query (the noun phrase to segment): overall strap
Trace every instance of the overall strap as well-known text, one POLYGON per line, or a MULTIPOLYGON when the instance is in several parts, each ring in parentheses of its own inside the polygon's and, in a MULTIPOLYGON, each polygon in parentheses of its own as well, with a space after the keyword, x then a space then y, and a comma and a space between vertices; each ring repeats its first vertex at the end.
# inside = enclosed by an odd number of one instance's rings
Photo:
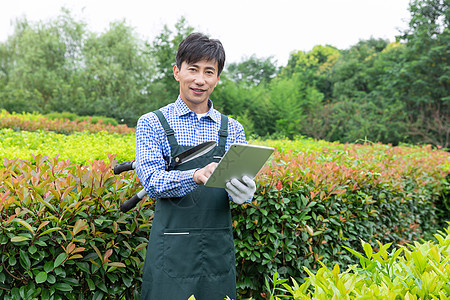
POLYGON ((175 137, 174 133, 176 133, 174 131, 169 125, 166 119, 160 110, 157 110, 153 111, 158 118, 161 124, 162 125, 171 148, 172 149, 179 145, 178 144, 175 137))
POLYGON ((222 114, 221 115, 221 126, 219 132, 219 140, 218 147, 224 149, 225 151, 225 147, 228 134, 228 118, 226 115, 222 114))

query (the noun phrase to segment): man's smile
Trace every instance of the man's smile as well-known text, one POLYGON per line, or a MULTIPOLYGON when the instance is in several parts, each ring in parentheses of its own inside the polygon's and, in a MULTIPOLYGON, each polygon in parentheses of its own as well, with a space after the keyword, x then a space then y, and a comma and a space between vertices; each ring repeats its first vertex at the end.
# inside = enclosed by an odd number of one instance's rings
POLYGON ((195 93, 193 94, 198 94, 198 95, 202 94, 207 90, 195 88, 191 88, 191 90, 195 93))

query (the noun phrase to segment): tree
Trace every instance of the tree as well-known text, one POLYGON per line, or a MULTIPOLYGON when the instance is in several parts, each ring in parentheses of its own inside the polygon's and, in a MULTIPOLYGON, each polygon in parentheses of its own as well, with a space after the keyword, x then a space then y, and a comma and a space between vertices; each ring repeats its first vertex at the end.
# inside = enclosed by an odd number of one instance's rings
POLYGON ((267 93, 267 86, 276 74, 277 68, 272 58, 259 58, 252 56, 253 57, 243 59, 240 63, 230 63, 226 68, 221 75, 219 84, 215 89, 211 97, 213 99, 215 107, 225 114, 235 117, 245 127, 247 137, 253 134, 263 136, 270 132, 275 132, 275 121, 269 107, 270 105, 267 93))
POLYGON ((151 78, 151 86, 149 90, 149 96, 154 108, 152 109, 156 109, 175 100, 179 93, 179 86, 173 75, 173 68, 175 63, 178 46, 184 38, 194 31, 194 28, 188 25, 185 18, 181 17, 175 25, 175 32, 169 29, 169 28, 166 24, 158 37, 151 43, 147 43, 147 50, 154 59, 155 61, 155 71, 151 78))
POLYGON ((79 101, 76 110, 83 115, 88 114, 103 115, 114 118, 131 126, 136 124, 138 118, 142 112, 151 108, 148 98, 147 92, 149 88, 151 74, 154 69, 150 55, 145 52, 144 42, 137 37, 133 29, 122 22, 111 23, 109 28, 106 32, 99 35, 91 33, 87 39, 83 49, 84 67, 81 73, 82 84, 80 87, 83 91, 85 101, 79 101))
POLYGON ((1 48, 1 65, 2 73, 1 80, 4 87, 2 92, 0 106, 12 111, 30 111, 49 112, 55 108, 55 98, 57 107, 64 103, 70 103, 70 99, 64 96, 71 93, 72 86, 68 84, 76 71, 77 64, 80 58, 80 51, 82 37, 85 31, 85 23, 74 21, 67 10, 63 9, 62 14, 55 20, 48 23, 41 23, 31 24, 25 19, 17 20, 15 26, 15 32, 1 48))
POLYGON ((396 84, 395 88, 402 91, 408 112, 409 132, 414 143, 429 143, 443 147, 448 147, 450 142, 450 97, 448 92, 450 88, 450 69, 448 65, 450 58, 450 3, 446 0, 414 0, 410 4, 411 19, 409 23, 409 27, 400 38, 407 44, 403 57, 403 68, 395 78, 396 84))
POLYGON ((231 80, 238 84, 242 84, 250 88, 260 84, 266 84, 270 82, 276 75, 278 71, 275 60, 273 62, 273 57, 263 58, 258 58, 254 55, 250 56, 252 57, 242 59, 239 63, 229 63, 226 71, 228 75, 231 80))
POLYGON ((332 82, 333 88, 332 93, 334 101, 342 101, 346 99, 352 99, 360 97, 364 97, 373 90, 374 86, 373 81, 379 75, 378 70, 374 71, 372 68, 379 55, 388 45, 388 41, 381 39, 372 39, 359 42, 346 51, 342 51, 342 54, 333 67, 332 72, 332 82))
POLYGON ((136 35, 133 30, 123 22, 112 23, 107 31, 101 34, 88 33, 84 22, 75 20, 67 9, 63 9, 60 16, 46 23, 30 23, 25 19, 17 21, 14 33, 5 44, 0 44, 0 107, 12 111, 35 111, 43 113, 56 112, 71 112, 81 115, 102 115, 115 118, 129 125, 134 125, 142 112, 148 107, 147 94, 153 67, 149 54, 144 51, 144 43, 136 35))
POLYGON ((301 80, 310 86, 314 86, 319 92, 323 94, 325 100, 329 100, 332 96, 332 92, 331 71, 342 53, 339 50, 332 46, 326 45, 327 46, 318 45, 308 52, 299 51, 291 54, 286 67, 282 68, 280 72, 280 77, 289 77, 295 74, 301 74, 301 80))

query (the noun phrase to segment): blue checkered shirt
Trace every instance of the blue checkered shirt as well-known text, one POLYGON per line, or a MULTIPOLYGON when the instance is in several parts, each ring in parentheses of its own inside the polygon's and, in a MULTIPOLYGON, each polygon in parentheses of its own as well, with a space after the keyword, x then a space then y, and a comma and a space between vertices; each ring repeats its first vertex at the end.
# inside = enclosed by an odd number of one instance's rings
MULTIPOLYGON (((157 116, 152 112, 141 116, 137 123, 136 134, 136 170, 138 177, 149 197, 154 198, 179 197, 186 195, 197 188, 198 186, 193 179, 193 174, 196 169, 184 171, 175 170, 171 171, 165 171, 165 163, 163 156, 170 156, 170 147, 163 128, 157 116)), ((212 100, 209 100, 210 108, 206 115, 198 119, 196 114, 190 110, 179 96, 176 101, 160 109, 168 123, 175 133, 175 137, 179 145, 188 146, 194 146, 207 141, 218 141, 219 137, 218 133, 221 123, 221 114, 213 108, 212 100)), ((232 118, 228 118, 228 135, 225 148, 226 152, 232 143, 246 143, 244 130, 241 124, 232 118)))

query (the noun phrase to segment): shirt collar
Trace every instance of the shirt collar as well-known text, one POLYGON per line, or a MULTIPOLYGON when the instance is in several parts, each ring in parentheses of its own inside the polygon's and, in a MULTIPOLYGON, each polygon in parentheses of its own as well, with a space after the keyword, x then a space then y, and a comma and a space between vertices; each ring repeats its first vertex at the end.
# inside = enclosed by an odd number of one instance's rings
MULTIPOLYGON (((189 108, 179 96, 175 103, 175 106, 176 112, 179 118, 180 117, 186 115, 192 112, 189 108)), ((215 122, 219 124, 221 120, 221 116, 219 112, 213 108, 213 103, 209 98, 208 100, 208 104, 210 108, 205 117, 209 117, 215 122)))

